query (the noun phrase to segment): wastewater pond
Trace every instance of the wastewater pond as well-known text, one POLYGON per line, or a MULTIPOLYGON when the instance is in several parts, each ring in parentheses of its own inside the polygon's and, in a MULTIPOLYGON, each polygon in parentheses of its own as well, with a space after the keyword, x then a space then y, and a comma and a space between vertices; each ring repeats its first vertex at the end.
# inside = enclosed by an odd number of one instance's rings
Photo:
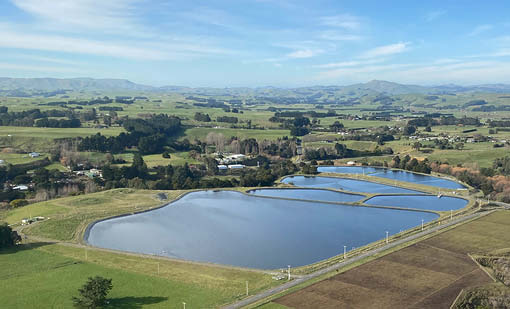
POLYGON ((465 186, 455 181, 428 175, 424 175, 411 172, 408 171, 396 170, 385 168, 358 166, 320 166, 316 169, 320 172, 354 174, 362 174, 395 180, 402 181, 448 189, 465 189, 465 186))
POLYGON ((364 202, 369 205, 388 206, 393 206, 405 208, 409 208, 425 210, 444 211, 457 210, 463 208, 468 204, 467 200, 460 198, 441 196, 443 197, 433 196, 376 196, 364 202))
POLYGON ((249 193, 259 196, 275 197, 282 198, 287 198, 309 200, 321 201, 336 202, 356 202, 361 200, 365 197, 363 195, 343 193, 329 190, 319 189, 258 189, 249 191, 249 193))
POLYGON ((422 192, 402 188, 394 186, 386 185, 367 181, 333 177, 311 176, 289 176, 282 179, 282 182, 288 184, 292 184, 299 187, 320 188, 328 188, 339 189, 347 191, 366 193, 409 193, 414 194, 422 192))
POLYGON ((422 220, 426 222, 436 219, 436 214, 425 212, 385 209, 266 198, 253 196, 232 191, 199 191, 190 193, 164 207, 147 212, 100 221, 90 227, 86 234, 86 241, 93 246, 118 250, 164 256, 180 259, 262 269, 274 269, 307 265, 342 253, 344 244, 349 250, 384 238, 387 231, 392 234, 420 225, 422 220))

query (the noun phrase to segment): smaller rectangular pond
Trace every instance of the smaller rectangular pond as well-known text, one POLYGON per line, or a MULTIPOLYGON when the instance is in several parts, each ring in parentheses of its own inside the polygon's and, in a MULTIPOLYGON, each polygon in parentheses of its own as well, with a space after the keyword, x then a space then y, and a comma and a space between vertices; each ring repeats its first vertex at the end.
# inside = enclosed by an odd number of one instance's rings
POLYGON ((378 177, 414 183, 448 189, 465 189, 465 186, 455 181, 434 176, 415 173, 409 171, 397 170, 379 167, 357 166, 320 166, 316 169, 320 172, 354 174, 365 174, 365 175, 378 177))
POLYGON ((439 198, 436 196, 376 196, 365 201, 365 204, 369 205, 388 206, 392 206, 406 208, 439 211, 446 211, 462 209, 469 203, 466 199, 443 196, 439 198))
POLYGON ((313 176, 289 176, 282 179, 282 183, 291 184, 299 187, 320 188, 330 188, 339 189, 347 191, 366 193, 423 193, 418 191, 382 184, 367 181, 333 177, 313 176))
POLYGON ((290 188, 286 189, 274 189, 258 189, 249 191, 248 193, 259 196, 287 198, 309 200, 319 201, 338 202, 356 202, 361 200, 366 196, 355 194, 351 194, 322 189, 294 189, 290 188))

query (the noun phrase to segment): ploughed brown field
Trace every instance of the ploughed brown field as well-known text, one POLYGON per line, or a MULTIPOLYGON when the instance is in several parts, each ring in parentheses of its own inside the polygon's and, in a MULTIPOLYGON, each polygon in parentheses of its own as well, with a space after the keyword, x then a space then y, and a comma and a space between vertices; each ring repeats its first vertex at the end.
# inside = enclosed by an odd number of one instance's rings
POLYGON ((484 217, 382 257, 275 300, 276 303, 293 308, 449 308, 462 289, 488 283, 493 281, 469 258, 468 253, 485 253, 493 250, 510 247, 510 212, 499 211, 484 217))

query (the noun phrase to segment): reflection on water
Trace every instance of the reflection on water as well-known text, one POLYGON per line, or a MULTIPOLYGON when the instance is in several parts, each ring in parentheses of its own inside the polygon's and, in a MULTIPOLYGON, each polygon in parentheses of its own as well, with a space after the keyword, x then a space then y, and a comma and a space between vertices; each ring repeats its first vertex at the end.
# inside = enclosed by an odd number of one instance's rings
POLYGON ((426 210, 443 211, 457 210, 463 208, 467 205, 468 201, 461 198, 450 197, 442 196, 440 199, 436 196, 376 196, 365 202, 366 204, 384 206, 394 206, 406 208, 422 209, 426 210))
POLYGON ((293 184, 300 187, 321 188, 328 188, 341 189, 347 191, 370 193, 422 193, 417 191, 371 182, 367 181, 333 177, 311 176, 289 176, 282 179, 282 183, 293 184))
POLYGON ((287 198, 300 199, 321 201, 336 202, 355 202, 360 200, 364 198, 364 196, 355 194, 350 194, 321 189, 258 189, 249 191, 249 193, 260 196, 276 197, 287 198))
POLYGON ((466 187, 454 181, 432 176, 413 173, 412 172, 375 167, 355 166, 320 166, 316 169, 320 172, 355 174, 362 174, 408 182, 450 189, 461 189, 466 187))
POLYGON ((421 224, 422 218, 426 222, 436 219, 436 215, 431 213, 348 206, 264 198, 252 196, 232 191, 200 191, 191 193, 163 208, 139 214, 106 220, 98 223, 91 227, 87 239, 90 244, 95 246, 126 251, 160 255, 190 260, 256 268, 269 269, 281 268, 290 265, 294 267, 309 264, 342 253, 344 244, 348 248, 362 246, 385 237, 386 230, 392 234, 421 224))

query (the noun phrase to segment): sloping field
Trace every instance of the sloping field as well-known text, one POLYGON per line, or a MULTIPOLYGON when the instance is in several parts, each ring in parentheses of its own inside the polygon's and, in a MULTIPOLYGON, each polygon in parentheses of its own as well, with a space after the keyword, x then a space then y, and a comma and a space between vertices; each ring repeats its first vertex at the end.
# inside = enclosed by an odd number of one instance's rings
POLYGON ((510 246, 510 212, 500 211, 461 226, 347 271, 298 291, 273 301, 278 304, 293 308, 448 308, 462 289, 491 282, 490 278, 471 260, 467 253, 481 253, 510 246))

